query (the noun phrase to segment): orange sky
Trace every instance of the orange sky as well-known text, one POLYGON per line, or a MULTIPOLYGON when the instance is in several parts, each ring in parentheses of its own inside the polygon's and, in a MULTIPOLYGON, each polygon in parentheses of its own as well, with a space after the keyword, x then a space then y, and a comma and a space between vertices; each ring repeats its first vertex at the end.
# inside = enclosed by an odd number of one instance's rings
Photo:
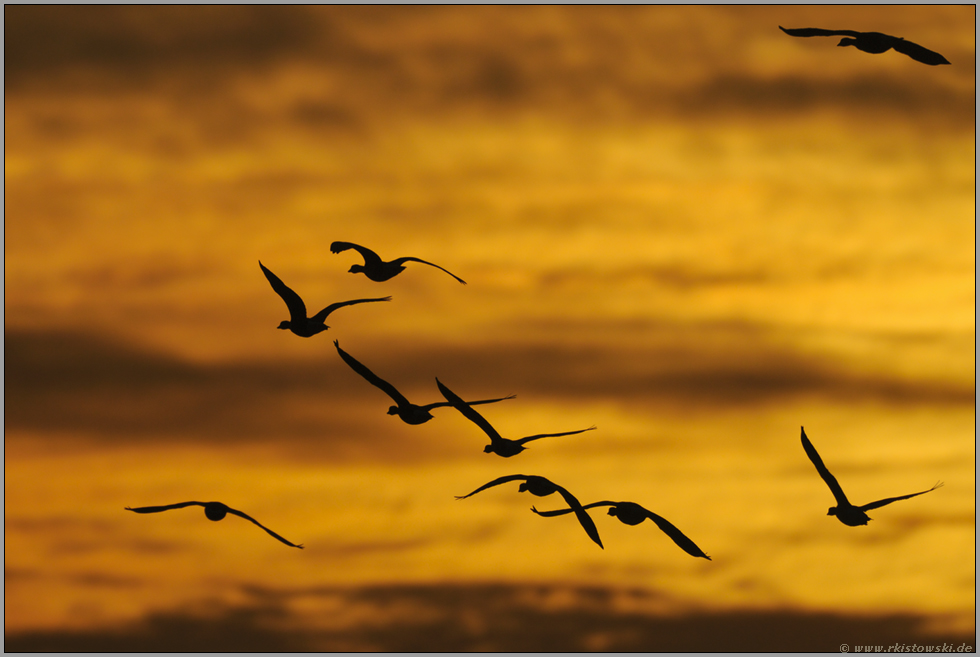
POLYGON ((797 7, 303 7, 7 7, 5 20, 5 638, 21 649, 78 649, 457 650, 837 650, 841 642, 966 638, 975 634, 975 7, 797 7), (628 528, 598 509, 592 513, 606 549, 593 545, 571 517, 537 518, 528 509, 560 506, 505 485, 456 502, 482 483, 512 473, 545 475, 584 501, 632 500, 668 518, 713 557, 711 562, 686 555, 650 523, 628 528), (466 399, 518 395, 480 410, 505 438, 598 426, 586 434, 541 440, 510 460, 482 453, 483 432, 451 408, 420 427, 384 415, 390 401, 337 358, 334 341, 419 404, 441 400, 435 376, 466 399), (787 38, 777 25, 881 30, 941 51, 953 65, 930 68, 893 52, 869 56, 823 38, 787 38), (259 258, 317 309, 335 301, 392 295, 392 302, 345 307, 329 317, 330 331, 306 340, 274 328, 288 313, 257 267, 259 258), (946 484, 936 492, 875 510, 869 527, 847 528, 825 514, 834 500, 800 447, 801 424, 856 504, 946 484), (468 286, 419 263, 385 284, 347 273, 356 255, 329 253, 334 239, 365 244, 387 258, 416 255, 462 276, 468 286), (306 549, 292 551, 237 517, 210 524, 198 508, 138 517, 122 508, 197 499, 240 508, 306 549), (724 642, 731 626, 797 628, 761 637, 747 629, 724 642), (163 638, 199 636, 196 645, 163 638))

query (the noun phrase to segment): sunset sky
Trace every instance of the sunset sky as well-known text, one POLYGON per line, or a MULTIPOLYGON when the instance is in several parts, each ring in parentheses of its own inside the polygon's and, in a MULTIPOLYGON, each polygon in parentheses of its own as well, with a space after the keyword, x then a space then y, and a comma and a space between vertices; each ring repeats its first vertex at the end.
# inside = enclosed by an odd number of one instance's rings
POLYGON ((610 650, 839 650, 840 645, 975 641, 976 445, 975 6, 277 7, 5 6, 5 641, 7 650, 610 650), (419 427, 385 414, 391 400, 339 359, 333 341, 419 405, 442 400, 435 377, 465 399, 517 396, 478 410, 507 438, 596 427, 597 431, 536 441, 512 459, 483 453, 484 432, 450 407, 419 427), (458 502, 455 498, 510 473, 544 475, 582 501, 633 501, 670 520, 712 558, 692 559, 649 521, 633 528, 592 509, 605 549, 593 544, 572 515, 542 519, 528 509, 561 509, 559 496, 533 497, 511 482, 458 502), (952 65, 929 67, 893 51, 878 56, 836 46, 838 38, 789 38, 778 26, 882 31, 939 51, 952 65), (289 313, 258 267, 259 260, 304 298, 311 314, 335 301, 392 296, 392 302, 342 307, 312 339, 275 329, 289 313), (826 513, 835 500, 802 449, 801 425, 854 504, 945 486, 873 511, 867 527, 846 527, 826 513), (366 245, 387 259, 410 255, 437 263, 468 283, 416 262, 384 284, 347 272, 360 256, 329 251, 335 239, 366 245), (217 499, 306 548, 291 550, 239 517, 210 523, 198 507, 140 516, 124 508, 217 499))

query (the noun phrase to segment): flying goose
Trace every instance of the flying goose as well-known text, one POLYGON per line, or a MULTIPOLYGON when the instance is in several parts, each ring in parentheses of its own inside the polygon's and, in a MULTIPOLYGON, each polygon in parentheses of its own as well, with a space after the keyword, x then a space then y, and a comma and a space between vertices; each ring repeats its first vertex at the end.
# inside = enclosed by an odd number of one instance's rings
POLYGON ((575 497, 562 487, 541 476, 515 474, 498 478, 478 488, 465 496, 456 496, 457 500, 465 499, 488 488, 511 481, 524 480, 519 487, 519 492, 528 492, 535 496, 544 497, 557 492, 561 495, 570 508, 576 515, 583 528, 592 540, 602 548, 603 546, 594 522, 575 497))
POLYGON ((231 508, 220 502, 205 502, 191 501, 162 506, 153 506, 133 508, 125 506, 125 509, 141 514, 154 513, 196 505, 204 507, 206 517, 214 522, 222 519, 229 513, 245 519, 257 525, 278 540, 289 546, 303 549, 303 544, 294 544, 277 534, 243 512, 231 508))
POLYGON ((533 435, 516 440, 505 439, 468 403, 464 401, 440 382, 437 377, 437 385, 446 399, 450 403, 466 417, 479 426, 491 438, 491 443, 484 448, 484 453, 495 453, 503 457, 511 457, 526 449, 523 445, 528 442, 547 437, 556 437, 576 434, 597 429, 593 426, 582 430, 559 433, 533 435))
POLYGON ((912 494, 884 499, 861 506, 854 506, 848 500, 836 479, 825 466, 819 455, 801 427, 801 442, 806 453, 833 494, 837 502, 837 506, 829 508, 828 515, 835 516, 842 523, 848 526, 857 526, 866 525, 872 519, 868 517, 865 511, 881 507, 897 501, 903 500, 930 492, 942 486, 941 481, 928 490, 912 494))
POLYGON ((371 281, 380 282, 389 280, 404 270, 404 262, 418 262, 438 268, 451 276, 461 283, 466 284, 464 280, 438 265, 413 257, 401 257, 389 262, 382 261, 376 253, 369 249, 349 242, 336 241, 331 244, 330 249, 335 254, 352 248, 359 252, 364 259, 364 265, 355 264, 349 269, 349 273, 364 273, 371 281))
POLYGON ((339 308, 351 305, 368 302, 390 301, 391 297, 363 299, 353 300, 331 304, 312 317, 307 317, 306 307, 300 296, 287 286, 272 272, 259 261, 260 267, 274 290, 283 300, 287 305, 291 319, 282 321, 277 328, 291 331, 295 334, 302 337, 310 337, 328 329, 324 322, 327 316, 339 308))
MULTIPOLYGON (((436 408, 451 406, 450 402, 438 402, 422 406, 410 403, 394 386, 377 376, 369 369, 345 351, 339 347, 339 341, 335 339, 334 343, 342 359, 357 373, 373 385, 383 391, 392 398, 396 405, 390 406, 387 412, 390 415, 397 415, 406 423, 412 425, 420 425, 433 418, 430 411, 436 408)), ((502 398, 466 402, 471 405, 493 403, 514 398, 515 394, 502 398)))
POLYGON ((948 60, 940 54, 908 41, 901 37, 896 37, 876 32, 861 32, 849 30, 830 30, 818 28, 806 28, 788 29, 780 26, 781 30, 790 36, 799 37, 828 36, 845 36, 839 41, 838 46, 853 46, 862 51, 874 54, 880 54, 892 49, 922 63, 933 66, 951 64, 948 60))
MULTIPOLYGON (((586 509, 602 506, 611 506, 607 514, 616 517, 623 523, 632 526, 638 525, 649 518, 682 549, 690 555, 711 560, 696 544, 671 523, 662 517, 633 502, 622 502, 602 501, 585 505, 581 508, 586 509)), ((575 511, 571 508, 551 511, 539 511, 533 506, 532 511, 540 516, 551 517, 565 514, 575 511)))

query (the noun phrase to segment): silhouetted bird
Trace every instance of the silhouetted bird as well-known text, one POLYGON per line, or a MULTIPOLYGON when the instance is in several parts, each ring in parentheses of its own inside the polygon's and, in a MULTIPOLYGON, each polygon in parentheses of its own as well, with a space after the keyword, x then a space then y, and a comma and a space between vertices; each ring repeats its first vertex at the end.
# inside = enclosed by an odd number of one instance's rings
POLYGON ((363 273, 372 281, 381 282, 389 280, 404 270, 404 262, 417 262, 435 267, 450 275, 462 284, 467 284, 464 280, 438 265, 413 257, 401 257, 389 262, 382 261, 380 257, 370 249, 348 242, 334 241, 329 248, 334 254, 350 249, 356 249, 364 259, 364 265, 355 264, 351 266, 348 273, 363 273))
MULTIPOLYGON (((690 555, 711 560, 696 544, 671 523, 662 517, 649 511, 636 503, 630 502, 622 502, 602 501, 585 505, 581 508, 586 509, 602 506, 611 506, 607 514, 618 518, 624 524, 633 526, 637 525, 649 518, 682 549, 690 555)), ((575 511, 571 508, 551 511, 539 511, 533 506, 532 511, 540 516, 551 517, 565 514, 575 511)))
MULTIPOLYGON (((373 385, 383 391, 393 399, 397 405, 390 406, 387 412, 390 415, 397 415, 406 423, 412 425, 420 425, 433 418, 430 411, 436 408, 452 406, 450 402, 437 402, 423 406, 419 406, 411 403, 391 384, 377 376, 365 366, 339 347, 339 341, 335 340, 335 346, 342 359, 357 373, 373 385)), ((472 405, 493 403, 514 398, 515 394, 502 398, 466 402, 472 405)))
POLYGON ((891 49, 906 55, 915 60, 928 65, 934 65, 951 64, 948 60, 940 54, 908 41, 901 37, 896 37, 876 32, 861 32, 849 30, 831 30, 816 28, 808 28, 788 29, 780 26, 780 29, 790 36, 799 37, 828 36, 840 36, 851 37, 841 39, 837 46, 853 46, 862 51, 874 54, 879 54, 891 49))
POLYGON ((533 435, 516 440, 505 439, 475 410, 468 403, 464 401, 440 382, 437 377, 437 384, 444 397, 458 410, 466 417, 479 426, 491 438, 491 444, 484 447, 484 453, 495 453, 503 457, 511 457, 526 449, 523 445, 528 442, 547 437, 556 437, 576 434, 591 430, 596 430, 595 426, 581 430, 559 433, 533 435))
POLYGON ((801 440, 804 449, 820 475, 829 487, 837 502, 837 506, 829 508, 828 515, 836 516, 840 522, 848 526, 855 526, 866 525, 872 519, 864 512, 887 505, 893 502, 903 500, 930 492, 942 486, 941 481, 928 490, 907 495, 884 499, 861 506, 854 506, 849 502, 835 477, 831 474, 822 461, 819 455, 801 427, 801 440))
POLYGON ((575 497, 564 488, 543 477, 516 474, 498 478, 482 486, 465 496, 456 496, 457 500, 465 499, 488 488, 511 481, 524 480, 519 487, 519 492, 528 492, 536 496, 544 497, 558 492, 576 515, 583 528, 592 540, 602 548, 602 544, 596 527, 592 519, 575 497))
POLYGON ((191 501, 162 506, 154 506, 133 508, 124 507, 128 510, 143 514, 160 512, 173 509, 177 509, 195 505, 204 507, 206 517, 214 522, 222 519, 229 513, 245 519, 255 524, 286 545, 302 549, 303 544, 294 544, 277 534, 243 512, 231 508, 220 502, 203 502, 191 501))
POLYGON ((305 337, 310 337, 328 329, 330 327, 324 324, 326 317, 336 310, 346 306, 368 302, 390 301, 391 297, 363 299, 353 300, 331 304, 312 317, 307 317, 306 307, 300 296, 287 286, 272 272, 259 262, 262 270, 274 290, 283 300, 287 305, 291 319, 282 321, 277 328, 284 330, 288 329, 298 336, 305 337))

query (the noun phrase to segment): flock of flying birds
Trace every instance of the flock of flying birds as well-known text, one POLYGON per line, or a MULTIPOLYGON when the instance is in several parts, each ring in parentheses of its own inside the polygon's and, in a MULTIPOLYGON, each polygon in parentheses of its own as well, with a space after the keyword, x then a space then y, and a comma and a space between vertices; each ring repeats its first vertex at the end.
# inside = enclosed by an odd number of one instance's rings
MULTIPOLYGON (((421 406, 412 403, 394 387, 341 348, 335 339, 334 344, 340 356, 354 372, 385 393, 395 402, 387 411, 409 425, 420 425, 432 419, 432 409, 451 406, 485 432, 491 441, 483 450, 508 459, 525 450, 525 444, 538 439, 572 435, 594 430, 596 426, 569 432, 531 435, 515 440, 505 438, 473 407, 512 399, 515 395, 466 402, 436 378, 437 386, 445 400, 421 406)), ((569 508, 547 511, 530 510, 541 517, 553 517, 573 513, 591 540, 603 548, 595 523, 586 510, 597 507, 609 507, 608 513, 631 527, 650 519, 683 550, 691 556, 712 559, 669 521, 633 502, 601 501, 583 505, 565 488, 541 476, 514 474, 497 478, 456 499, 465 499, 489 488, 513 481, 521 481, 518 490, 543 498, 558 492, 569 508)), ((788 29, 780 26, 781 31, 793 37, 844 36, 837 46, 853 46, 864 52, 879 54, 892 49, 926 65, 951 64, 942 55, 899 37, 873 32, 811 28, 788 29)), ((271 286, 287 305, 290 318, 281 322, 277 328, 308 338, 327 330, 326 318, 337 309, 355 304, 390 301, 391 296, 346 301, 331 304, 309 318, 303 299, 260 262, 260 267, 271 286)), ((866 511, 930 492, 942 486, 942 481, 925 491, 883 499, 860 506, 850 503, 837 480, 829 471, 801 426, 801 441, 804 451, 838 503, 827 512, 846 526, 863 526, 871 520, 866 511)), ((414 257, 403 257, 384 262, 373 250, 348 242, 334 241, 329 248, 335 254, 354 249, 364 258, 364 264, 352 264, 348 273, 361 273, 374 282, 387 281, 404 271, 406 262, 418 262, 441 270, 463 284, 464 280, 440 266, 414 257)), ((203 502, 192 501, 160 506, 125 508, 140 514, 154 513, 191 506, 203 506, 208 520, 219 521, 230 513, 252 522, 286 545, 303 549, 303 544, 294 544, 247 515, 220 502, 203 502)))

